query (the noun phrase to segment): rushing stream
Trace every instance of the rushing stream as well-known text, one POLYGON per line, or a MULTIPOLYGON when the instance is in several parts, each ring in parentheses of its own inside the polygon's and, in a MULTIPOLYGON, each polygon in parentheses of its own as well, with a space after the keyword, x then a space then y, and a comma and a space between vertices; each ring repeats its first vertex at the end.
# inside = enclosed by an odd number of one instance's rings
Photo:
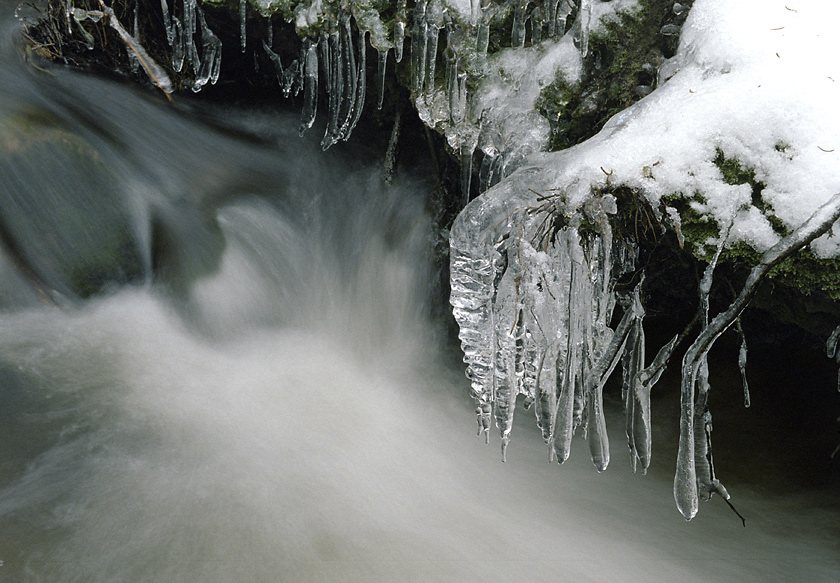
MULTIPOLYGON (((403 168, 390 189, 380 183, 382 149, 357 142, 322 153, 314 131, 301 140, 298 113, 213 110, 243 132, 224 132, 196 121, 201 106, 180 100, 173 108, 160 95, 62 68, 46 72, 24 64, 14 37, 13 5, 4 2, 0 86, 0 187, 3 247, 0 272, 0 581, 9 583, 403 581, 741 582, 800 581, 835 583, 840 577, 840 518, 836 484, 813 484, 773 458, 773 425, 758 423, 748 451, 728 448, 729 466, 745 465, 728 487, 748 527, 716 498, 689 524, 677 514, 671 493, 676 418, 658 413, 655 461, 644 478, 622 468, 624 438, 613 434, 615 467, 598 475, 581 446, 562 467, 545 462, 536 428, 512 441, 503 465, 497 447, 477 440, 467 382, 430 317, 429 221, 424 212, 431 171, 403 168)), ((614 396, 607 415, 620 415, 614 396)), ((738 426, 739 416, 719 417, 738 426)))

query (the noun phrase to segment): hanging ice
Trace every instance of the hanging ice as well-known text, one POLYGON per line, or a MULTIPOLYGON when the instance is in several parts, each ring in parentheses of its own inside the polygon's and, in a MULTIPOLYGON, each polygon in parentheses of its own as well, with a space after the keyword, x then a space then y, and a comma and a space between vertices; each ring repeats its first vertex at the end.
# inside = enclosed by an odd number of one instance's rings
MULTIPOLYGON (((560 194, 537 198, 525 188, 521 194, 500 188, 476 200, 461 213, 451 231, 451 299, 478 413, 479 431, 488 432, 492 415, 500 432, 503 455, 510 438, 517 395, 535 404, 535 415, 552 457, 563 463, 569 456, 572 435, 578 427, 587 434, 593 462, 600 471, 609 464, 609 447, 603 413, 602 392, 604 384, 624 352, 630 330, 641 315, 639 306, 629 305, 616 331, 609 326, 616 300, 614 289, 616 277, 634 266, 632 257, 615 250, 608 217, 617 211, 612 195, 595 196, 580 207, 568 206, 560 194), (599 227, 582 235, 576 226, 584 219, 599 227)), ((637 342, 630 349, 638 350, 637 342)))
POLYGON ((196 0, 182 0, 182 11, 183 23, 174 14, 170 14, 169 0, 161 0, 161 9, 167 40, 172 48, 172 68, 177 72, 183 72, 185 64, 193 69, 195 75, 191 89, 196 92, 208 83, 215 84, 218 80, 221 67, 222 49, 221 41, 208 26, 202 10, 196 0), (201 50, 199 53, 195 40, 195 36, 200 30, 201 50))
POLYGON ((405 38, 405 30, 407 21, 406 0, 398 0, 393 36, 393 41, 395 53, 395 59, 398 64, 402 61, 404 40, 405 38))
POLYGON ((208 81, 212 84, 216 84, 220 72, 222 52, 222 42, 208 27, 202 10, 197 5, 195 8, 201 33, 202 45, 202 55, 200 59, 200 63, 192 89, 195 92, 199 91, 208 81))
POLYGON ((301 121, 300 132, 301 134, 312 126, 316 117, 318 90, 318 45, 309 39, 305 39, 303 50, 305 54, 304 61, 304 104, 301 121))

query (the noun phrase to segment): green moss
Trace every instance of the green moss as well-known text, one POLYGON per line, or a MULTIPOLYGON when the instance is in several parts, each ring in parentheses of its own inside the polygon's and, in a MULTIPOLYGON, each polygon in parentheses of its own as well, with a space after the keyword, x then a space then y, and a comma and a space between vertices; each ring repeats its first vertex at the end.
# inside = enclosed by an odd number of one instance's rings
POLYGON ((728 158, 722 150, 718 149, 713 163, 721 170, 724 181, 728 184, 735 185, 748 184, 751 188, 751 203, 764 214, 774 231, 782 236, 786 236, 791 232, 776 215, 772 205, 765 200, 762 195, 766 184, 756 179, 754 169, 744 166, 736 158, 728 158))
MULTIPOLYGON (((826 296, 835 301, 840 300, 840 259, 825 259, 817 257, 810 249, 802 249, 783 261, 768 273, 767 277, 770 281, 792 288, 805 295, 818 294, 826 296)), ((690 199, 679 193, 664 197, 661 202, 676 209, 681 218, 681 229, 686 241, 686 248, 698 259, 709 262, 715 250, 704 243, 709 239, 719 237, 719 226, 715 221, 692 208, 691 202, 706 203, 701 194, 695 193, 690 199)), ((724 181, 731 185, 749 184, 752 190, 752 204, 766 216, 776 232, 783 236, 789 235, 789 231, 775 215, 772 206, 761 197, 766 184, 756 179, 755 170, 742 164, 736 159, 728 157, 719 149, 713 163, 721 170, 724 181)), ((737 242, 723 251, 719 262, 752 267, 760 261, 761 254, 744 242, 737 242)))
POLYGON ((774 267, 769 274, 769 278, 796 288, 807 295, 816 294, 824 294, 834 301, 840 301, 840 259, 836 258, 829 259, 819 258, 809 249, 803 249, 774 267))
POLYGON ((596 134, 611 117, 640 99, 644 93, 637 90, 641 87, 655 88, 658 65, 676 52, 677 37, 662 35, 660 31, 667 24, 678 24, 681 18, 672 12, 673 0, 641 0, 636 11, 618 14, 616 19, 605 22, 601 28, 590 35, 589 50, 581 83, 575 84, 560 76, 543 90, 537 104, 538 110, 550 121, 552 130, 550 149, 561 150, 581 142, 596 134))
POLYGON ((716 239, 719 235, 719 226, 714 219, 697 211, 691 203, 706 204, 706 200, 700 193, 694 193, 690 198, 681 193, 675 193, 661 198, 662 205, 675 208, 680 217, 680 231, 685 240, 685 246, 696 258, 706 261, 711 260, 714 254, 714 250, 706 243, 710 239, 716 239))

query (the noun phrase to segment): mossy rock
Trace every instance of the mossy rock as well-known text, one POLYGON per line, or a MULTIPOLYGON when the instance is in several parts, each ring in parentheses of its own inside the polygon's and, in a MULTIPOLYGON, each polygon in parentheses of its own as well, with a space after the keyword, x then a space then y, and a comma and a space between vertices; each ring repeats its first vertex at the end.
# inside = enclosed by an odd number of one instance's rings
MULTIPOLYGON (((550 150, 561 150, 580 143, 598 133, 609 119, 643 97, 646 91, 656 88, 657 69, 663 60, 674 55, 677 47, 677 36, 661 34, 661 30, 667 25, 680 26, 686 11, 678 15, 672 11, 673 0, 640 0, 638 7, 632 11, 618 13, 615 19, 608 20, 590 35, 588 55, 584 62, 584 71, 580 82, 567 80, 562 74, 543 89, 536 105, 538 110, 551 124, 550 150)), ((687 7, 692 2, 684 2, 687 7)))
POLYGON ((34 281, 64 293, 85 297, 99 292, 110 283, 124 283, 142 278, 144 274, 141 246, 136 239, 136 219, 118 179, 86 142, 77 136, 50 124, 50 120, 33 111, 0 124, 0 173, 4 178, 0 196, 0 240, 5 254, 34 281))
MULTIPOLYGON (((794 289, 800 294, 822 298, 832 301, 840 301, 840 258, 819 258, 808 247, 798 251, 768 271, 767 278, 775 284, 794 289)), ((706 204, 702 193, 694 193, 690 196, 677 193, 661 199, 663 203, 676 209, 681 219, 681 232, 685 239, 685 246, 698 260, 709 262, 716 251, 706 242, 720 237, 720 227, 714 219, 695 210, 693 202, 706 204)), ((751 189, 751 204, 764 214, 775 231, 782 237, 789 235, 790 231, 774 213, 772 206, 763 197, 764 184, 756 178, 754 169, 718 150, 713 162, 720 170, 725 182, 732 185, 749 185, 751 189)), ((749 267, 756 265, 762 255, 743 241, 723 249, 719 261, 749 267)))

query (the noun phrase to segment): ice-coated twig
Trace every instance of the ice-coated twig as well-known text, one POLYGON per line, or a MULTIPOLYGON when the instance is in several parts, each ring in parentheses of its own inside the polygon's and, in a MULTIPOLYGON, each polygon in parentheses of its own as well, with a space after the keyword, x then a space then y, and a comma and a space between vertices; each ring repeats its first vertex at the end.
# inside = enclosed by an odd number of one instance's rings
POLYGON ((142 46, 123 28, 112 9, 105 4, 103 0, 99 0, 102 11, 109 18, 109 24, 118 34, 128 49, 135 54, 140 64, 151 80, 157 87, 161 89, 169 100, 172 101, 171 95, 173 88, 171 81, 165 71, 150 57, 142 46))
POLYGON ((678 509, 688 521, 695 516, 698 508, 697 478, 694 457, 694 389, 700 365, 711 347, 720 335, 734 322, 751 300, 769 270, 789 256, 830 230, 833 224, 840 216, 840 193, 836 193, 813 213, 804 223, 788 236, 783 238, 761 256, 759 263, 752 268, 740 293, 727 309, 716 316, 699 334, 684 356, 682 368, 682 388, 681 425, 677 470, 674 482, 674 494, 678 509))

